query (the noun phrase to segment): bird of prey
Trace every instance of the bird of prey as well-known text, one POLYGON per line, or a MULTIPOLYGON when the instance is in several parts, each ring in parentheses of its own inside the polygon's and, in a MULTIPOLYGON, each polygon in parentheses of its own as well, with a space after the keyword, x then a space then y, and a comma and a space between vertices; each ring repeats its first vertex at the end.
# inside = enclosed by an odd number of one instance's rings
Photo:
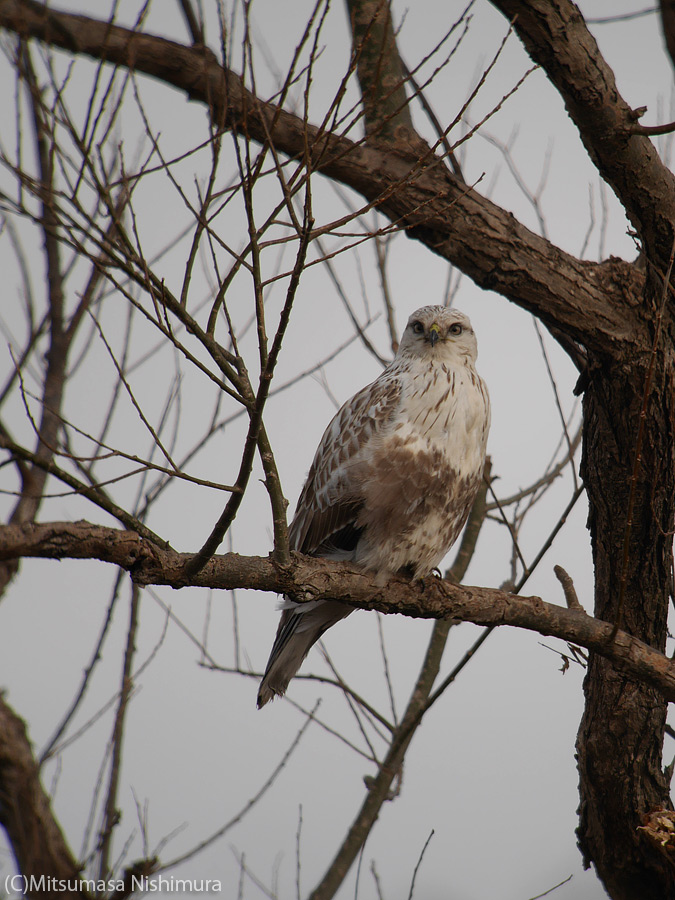
MULTIPOLYGON (((442 306, 424 306, 411 315, 394 359, 376 380, 349 399, 333 418, 321 439, 289 529, 290 548, 309 555, 345 561, 371 572, 380 584, 401 570, 416 580, 425 577, 441 562, 464 526, 482 478, 490 419, 489 393, 474 366, 477 355, 477 340, 467 315, 442 306)), ((257 698, 259 709, 275 696, 283 694, 313 644, 332 626, 353 610, 337 600, 298 602, 285 598, 281 619, 257 698)))

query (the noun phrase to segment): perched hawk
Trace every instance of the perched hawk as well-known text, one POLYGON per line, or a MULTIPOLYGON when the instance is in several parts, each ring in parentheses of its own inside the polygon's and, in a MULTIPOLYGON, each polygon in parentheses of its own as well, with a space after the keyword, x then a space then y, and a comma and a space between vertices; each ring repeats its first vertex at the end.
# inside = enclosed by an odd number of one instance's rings
MULTIPOLYGON (((380 376, 343 405, 327 428, 318 447, 289 530, 290 548, 310 555, 347 561, 372 572, 380 583, 402 570, 414 578, 422 578, 438 565, 461 532, 481 482, 490 420, 489 397, 484 383, 474 368, 478 345, 468 317, 457 310, 428 305, 411 314, 395 358, 380 376)), ((276 695, 282 695, 310 649, 326 630, 351 612, 352 608, 334 599, 299 603, 287 598, 257 700, 259 709, 276 695)))

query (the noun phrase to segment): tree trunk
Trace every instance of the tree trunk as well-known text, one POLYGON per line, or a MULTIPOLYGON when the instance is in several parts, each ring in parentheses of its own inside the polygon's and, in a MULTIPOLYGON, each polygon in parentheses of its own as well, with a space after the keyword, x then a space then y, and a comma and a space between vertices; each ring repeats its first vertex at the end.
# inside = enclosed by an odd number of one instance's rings
MULTIPOLYGON (((584 449, 581 469, 589 499, 589 518, 596 578, 595 616, 614 623, 618 617, 626 631, 663 652, 665 645, 671 573, 674 480, 673 475, 673 378, 671 354, 658 348, 644 420, 640 460, 633 475, 638 450, 641 415, 649 375, 650 347, 638 353, 633 345, 622 360, 605 361, 591 370, 584 400, 584 449), (632 524, 628 533, 631 506, 632 524)), ((591 859, 613 900, 660 900, 675 896, 673 871, 665 856, 654 852, 637 829, 646 813, 658 806, 669 806, 669 783, 660 765, 667 706, 661 694, 632 678, 596 654, 591 654, 585 685, 586 705, 577 741, 581 801, 578 841, 587 861, 591 859)))

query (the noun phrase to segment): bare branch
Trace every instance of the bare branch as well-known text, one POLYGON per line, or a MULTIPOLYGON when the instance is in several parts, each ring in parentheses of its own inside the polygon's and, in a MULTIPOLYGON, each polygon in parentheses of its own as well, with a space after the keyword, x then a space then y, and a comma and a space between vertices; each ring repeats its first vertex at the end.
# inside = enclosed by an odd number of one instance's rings
MULTIPOLYGON (((95 57, 104 52, 109 63, 130 65, 186 91, 191 98, 228 110, 225 124, 261 142, 272 140, 277 149, 301 160, 310 147, 313 169, 346 183, 379 206, 388 217, 406 224, 409 233, 427 243, 435 252, 452 261, 479 284, 498 291, 525 308, 537 313, 549 325, 558 325, 587 346, 606 347, 606 340, 625 341, 628 333, 624 321, 627 286, 643 280, 629 265, 613 259, 599 265, 573 258, 515 221, 511 215, 457 181, 443 165, 417 166, 416 157, 397 150, 359 144, 308 124, 304 120, 249 94, 239 76, 223 69, 209 52, 86 18, 48 10, 32 0, 0 0, 0 26, 95 57), (613 277, 621 268, 621 278, 613 277)), ((644 168, 640 157, 624 171, 653 179, 645 187, 652 197, 657 189, 668 197, 672 181, 665 185, 659 175, 664 167, 658 162, 644 168)), ((663 204, 659 205, 662 220, 670 215, 663 204)), ((595 129, 606 133, 596 121, 595 129)))
MULTIPOLYGON (((268 558, 224 554, 212 558, 193 580, 193 585, 220 589, 247 588, 314 599, 335 598, 359 608, 425 618, 451 618, 486 625, 509 625, 557 637, 580 645, 612 660, 639 679, 657 687, 668 700, 675 700, 675 665, 664 655, 620 630, 613 643, 609 641, 613 625, 575 610, 570 610, 545 602, 538 597, 521 597, 492 588, 456 586, 442 579, 428 578, 421 585, 398 577, 384 587, 375 587, 367 573, 355 571, 343 564, 294 554, 291 566, 281 568, 268 558)), ((138 585, 159 584, 181 587, 184 567, 195 556, 153 546, 134 533, 80 522, 0 526, 0 560, 20 557, 95 559, 112 563, 129 571, 138 585)))
POLYGON ((107 880, 111 873, 110 860, 114 830, 119 822, 119 815, 117 807, 126 714, 133 687, 132 673, 136 647, 136 640, 138 628, 140 600, 140 589, 133 584, 130 601, 130 619, 127 636, 118 705, 116 710, 111 741, 112 748, 108 787, 106 795, 103 821, 100 833, 99 880, 107 880))
POLYGON ((562 585, 568 608, 583 611, 583 608, 578 599, 572 578, 563 567, 556 565, 554 568, 554 573, 562 585))
POLYGON ((514 0, 493 0, 494 5, 511 21, 532 59, 543 66, 551 82, 560 93, 592 160, 602 176, 615 191, 653 260, 665 269, 673 240, 673 223, 675 219, 675 177, 663 164, 653 144, 643 135, 635 134, 634 127, 639 111, 632 110, 619 93, 613 73, 603 58, 577 6, 568 0, 527 4, 514 0), (662 197, 662 203, 653 203, 656 196, 662 197))
POLYGON ((388 0, 347 0, 353 39, 353 55, 357 62, 358 77, 363 97, 365 124, 367 139, 391 143, 403 141, 415 134, 406 96, 404 72, 397 50, 388 0))
MULTIPOLYGON (((54 893, 48 889, 55 884, 60 896, 69 900, 87 900, 89 894, 80 887, 80 867, 74 859, 51 809, 49 798, 40 783, 38 770, 23 722, 0 695, 0 823, 7 832, 19 869, 26 879, 45 879, 45 893, 54 893), (58 884, 66 885, 62 891, 58 884)), ((26 893, 34 893, 32 886, 26 893)))

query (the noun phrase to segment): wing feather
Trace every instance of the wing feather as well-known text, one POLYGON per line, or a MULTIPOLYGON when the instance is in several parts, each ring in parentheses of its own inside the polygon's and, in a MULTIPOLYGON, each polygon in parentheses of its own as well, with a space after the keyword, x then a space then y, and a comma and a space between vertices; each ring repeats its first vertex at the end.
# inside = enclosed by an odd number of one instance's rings
POLYGON ((303 553, 346 557, 356 545, 360 531, 355 522, 363 505, 362 490, 358 480, 354 477, 355 465, 361 459, 370 440, 388 426, 399 407, 401 399, 401 383, 397 373, 388 372, 363 389, 343 405, 324 432, 299 499, 295 515, 289 530, 290 547, 303 553))

